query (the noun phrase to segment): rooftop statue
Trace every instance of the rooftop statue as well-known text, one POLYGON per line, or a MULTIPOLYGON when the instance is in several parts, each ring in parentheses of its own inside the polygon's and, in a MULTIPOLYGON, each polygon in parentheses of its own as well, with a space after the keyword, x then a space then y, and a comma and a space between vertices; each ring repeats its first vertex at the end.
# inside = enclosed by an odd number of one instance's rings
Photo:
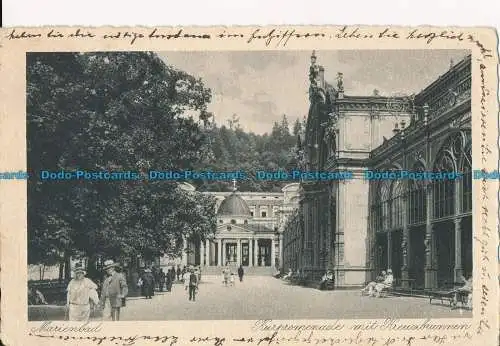
POLYGON ((344 92, 343 79, 343 73, 340 73, 340 71, 337 75, 337 86, 338 92, 344 92))
POLYGON ((317 58, 315 54, 315 51, 313 51, 311 57, 311 63, 309 75, 310 82, 312 87, 318 86, 319 67, 316 62, 317 60, 317 58))

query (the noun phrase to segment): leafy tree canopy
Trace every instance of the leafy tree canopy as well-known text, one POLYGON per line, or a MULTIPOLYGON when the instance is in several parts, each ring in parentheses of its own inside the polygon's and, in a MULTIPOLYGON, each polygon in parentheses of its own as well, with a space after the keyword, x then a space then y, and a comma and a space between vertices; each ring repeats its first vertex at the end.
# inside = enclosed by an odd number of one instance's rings
MULTIPOLYGON (((215 230, 215 199, 197 192, 188 193, 179 189, 175 183, 140 180, 117 181, 97 180, 41 181, 40 170, 59 171, 137 171, 145 174, 149 170, 177 170, 184 169, 225 171, 244 170, 251 178, 238 183, 240 191, 280 191, 284 183, 277 181, 257 181, 252 176, 255 171, 285 169, 292 159, 296 139, 297 123, 291 135, 286 115, 275 123, 270 134, 258 135, 243 131, 239 125, 240 118, 234 114, 227 127, 210 126, 212 115, 206 110, 212 94, 200 79, 168 66, 156 54, 139 52, 108 52, 104 53, 32 53, 27 56, 27 124, 28 171, 32 174, 28 184, 28 221, 29 263, 54 264, 78 253, 91 258, 100 255, 115 258, 140 255, 150 257, 166 254, 180 255, 182 237, 187 235, 202 240, 215 230)), ((199 191, 228 191, 231 182, 196 181, 199 191)))
POLYGON ((165 65, 154 53, 117 52, 113 53, 64 54, 58 53, 29 54, 27 58, 27 112, 28 168, 32 178, 28 181, 29 263, 52 263, 79 251, 90 257, 97 254, 109 256, 144 254, 156 255, 166 252, 179 254, 179 240, 183 234, 196 233, 204 237, 215 229, 214 202, 205 197, 188 195, 173 184, 163 182, 127 181, 40 181, 39 176, 40 170, 135 171, 145 172, 152 167, 158 170, 180 168, 193 170, 192 164, 201 160, 204 150, 205 137, 200 125, 211 117, 205 108, 212 95, 199 79, 165 65), (198 206, 201 197, 205 207, 198 206))

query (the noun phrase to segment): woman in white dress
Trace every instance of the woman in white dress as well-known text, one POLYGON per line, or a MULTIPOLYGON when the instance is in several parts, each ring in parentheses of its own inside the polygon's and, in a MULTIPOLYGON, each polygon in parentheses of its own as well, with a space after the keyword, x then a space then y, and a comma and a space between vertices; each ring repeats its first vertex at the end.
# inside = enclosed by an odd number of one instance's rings
POLYGON ((190 266, 187 271, 184 273, 183 277, 184 289, 187 290, 188 290, 189 286, 190 276, 191 273, 190 272, 192 269, 190 266))
POLYGON ((91 303, 95 304, 96 307, 99 303, 99 299, 97 291, 97 285, 91 280, 85 277, 86 272, 81 264, 77 264, 74 269, 75 276, 69 283, 67 289, 67 302, 68 316, 70 321, 87 321, 90 319, 91 303))

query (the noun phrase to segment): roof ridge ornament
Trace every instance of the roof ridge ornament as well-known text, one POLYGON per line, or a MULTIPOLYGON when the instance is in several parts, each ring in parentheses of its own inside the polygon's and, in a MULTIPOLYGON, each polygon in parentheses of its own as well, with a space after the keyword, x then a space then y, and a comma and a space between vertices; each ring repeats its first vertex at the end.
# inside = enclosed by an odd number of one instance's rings
POLYGON ((233 186, 233 192, 236 192, 237 190, 236 181, 237 183, 236 179, 234 179, 232 180, 233 186))

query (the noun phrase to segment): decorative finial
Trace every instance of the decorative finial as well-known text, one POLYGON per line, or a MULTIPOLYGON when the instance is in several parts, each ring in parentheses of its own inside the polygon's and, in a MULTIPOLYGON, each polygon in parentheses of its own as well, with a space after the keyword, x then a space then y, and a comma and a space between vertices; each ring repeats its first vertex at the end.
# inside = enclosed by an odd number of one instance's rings
POLYGON ((454 64, 454 60, 452 59, 450 59, 450 69, 453 68, 454 64))
POLYGON ((378 89, 374 89, 373 92, 373 96, 379 96, 379 90, 378 89))
POLYGON ((236 179, 234 179, 232 180, 233 184, 233 192, 237 191, 236 183, 236 179))

